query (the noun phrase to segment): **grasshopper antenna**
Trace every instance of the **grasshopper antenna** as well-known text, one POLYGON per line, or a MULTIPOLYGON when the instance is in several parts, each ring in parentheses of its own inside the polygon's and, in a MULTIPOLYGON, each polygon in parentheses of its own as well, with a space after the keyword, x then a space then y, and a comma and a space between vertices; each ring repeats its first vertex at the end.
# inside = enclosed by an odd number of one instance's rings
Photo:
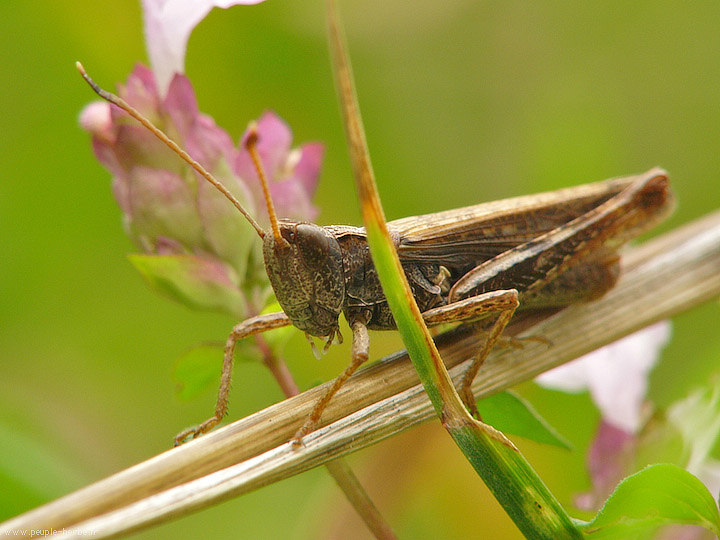
MULTIPOLYGON (((80 62, 76 62, 76 67, 84 79, 98 96, 123 110, 139 122, 164 143, 225 196, 241 213, 255 230, 262 239, 265 235, 265 231, 260 226, 228 189, 217 180, 209 172, 163 132, 154 125, 136 109, 121 98, 100 88, 89 76, 80 62)), ((273 231, 278 227, 275 219, 273 231)), ((279 230, 275 235, 279 235, 279 230)))
POLYGON ((269 186, 260 157, 257 147, 258 138, 257 125, 256 121, 249 124, 248 135, 245 142, 245 147, 248 151, 254 164, 256 170, 261 183, 273 234, 277 246, 286 246, 287 242, 281 235, 279 228, 278 221, 273 202, 271 196, 269 186))

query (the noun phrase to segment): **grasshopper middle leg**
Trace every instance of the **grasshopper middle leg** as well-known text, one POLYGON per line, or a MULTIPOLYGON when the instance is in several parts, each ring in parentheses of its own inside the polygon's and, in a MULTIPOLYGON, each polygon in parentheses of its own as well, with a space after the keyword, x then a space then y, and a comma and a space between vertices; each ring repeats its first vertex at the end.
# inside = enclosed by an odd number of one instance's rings
POLYGON ((347 380, 361 365, 367 361, 369 354, 369 339, 367 325, 361 321, 354 321, 352 324, 352 342, 351 363, 333 382, 324 395, 319 398, 315 404, 312 411, 303 424, 293 437, 292 443, 297 446, 300 444, 303 437, 315 430, 320 421, 323 412, 332 398, 340 389, 347 380))

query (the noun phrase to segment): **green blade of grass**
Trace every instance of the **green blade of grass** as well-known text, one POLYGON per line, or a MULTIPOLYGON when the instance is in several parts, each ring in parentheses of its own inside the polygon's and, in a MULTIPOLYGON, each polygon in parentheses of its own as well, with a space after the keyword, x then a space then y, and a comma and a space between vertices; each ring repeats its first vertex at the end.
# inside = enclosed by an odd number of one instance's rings
POLYGON ((581 534, 569 516, 516 448, 499 432, 473 419, 467 412, 455 390, 413 297, 388 232, 373 174, 352 81, 352 76, 333 1, 328 1, 328 22, 332 56, 349 145, 351 158, 370 250, 383 290, 411 359, 443 424, 467 458, 526 537, 532 539, 562 539, 581 538, 581 534))

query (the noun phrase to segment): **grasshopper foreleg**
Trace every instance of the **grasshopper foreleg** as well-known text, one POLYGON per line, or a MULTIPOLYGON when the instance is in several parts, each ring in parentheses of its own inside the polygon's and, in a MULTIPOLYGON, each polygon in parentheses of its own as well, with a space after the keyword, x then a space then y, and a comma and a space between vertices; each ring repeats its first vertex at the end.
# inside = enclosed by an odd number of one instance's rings
POLYGON ((234 352, 236 344, 240 340, 258 333, 289 325, 290 321, 286 314, 281 312, 252 317, 238 324, 234 327, 227 340, 225 347, 221 379, 214 416, 198 425, 183 431, 175 437, 175 447, 208 431, 217 425, 227 413, 228 407, 228 396, 231 384, 232 372, 234 361, 234 352))

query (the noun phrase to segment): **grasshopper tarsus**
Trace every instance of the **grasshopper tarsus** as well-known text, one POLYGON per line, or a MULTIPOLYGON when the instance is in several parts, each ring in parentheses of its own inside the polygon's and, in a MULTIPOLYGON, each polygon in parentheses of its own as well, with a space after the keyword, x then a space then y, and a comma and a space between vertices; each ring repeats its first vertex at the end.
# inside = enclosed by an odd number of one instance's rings
POLYGON ((198 425, 184 430, 175 436, 174 445, 176 447, 198 437, 203 434, 211 430, 219 424, 222 420, 222 416, 220 417, 215 416, 210 418, 198 425))
POLYGON ((472 391, 471 386, 467 386, 458 389, 458 393, 469 413, 473 418, 477 420, 481 420, 474 394, 472 391))

